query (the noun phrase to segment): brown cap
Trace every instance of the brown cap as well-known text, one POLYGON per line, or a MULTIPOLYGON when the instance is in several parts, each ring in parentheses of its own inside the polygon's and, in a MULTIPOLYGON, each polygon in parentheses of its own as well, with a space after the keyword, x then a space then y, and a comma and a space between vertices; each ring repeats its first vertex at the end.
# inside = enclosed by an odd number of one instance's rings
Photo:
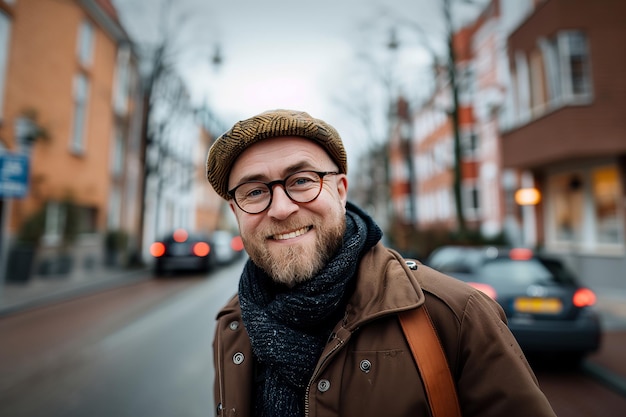
POLYGON ((251 145, 265 139, 284 136, 298 136, 310 139, 322 146, 337 165, 340 173, 347 173, 347 156, 340 136, 334 128, 322 120, 316 119, 304 112, 289 110, 271 110, 245 120, 237 122, 231 129, 220 136, 210 148, 207 159, 207 179, 219 195, 228 200, 228 179, 232 166, 241 153, 251 145))

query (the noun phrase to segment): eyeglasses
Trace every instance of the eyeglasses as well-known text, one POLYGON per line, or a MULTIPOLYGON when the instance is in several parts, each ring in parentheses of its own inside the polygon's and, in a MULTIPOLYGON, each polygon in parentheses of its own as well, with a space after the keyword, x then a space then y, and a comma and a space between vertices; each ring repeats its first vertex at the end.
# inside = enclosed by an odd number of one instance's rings
POLYGON ((277 184, 282 186, 287 196, 293 201, 299 203, 307 203, 313 201, 320 195, 323 184, 323 178, 327 175, 335 175, 339 172, 307 171, 299 171, 288 176, 281 180, 277 180, 269 182, 253 181, 243 182, 227 192, 240 209, 249 214, 257 214, 266 210, 271 204, 273 196, 273 189, 277 184))

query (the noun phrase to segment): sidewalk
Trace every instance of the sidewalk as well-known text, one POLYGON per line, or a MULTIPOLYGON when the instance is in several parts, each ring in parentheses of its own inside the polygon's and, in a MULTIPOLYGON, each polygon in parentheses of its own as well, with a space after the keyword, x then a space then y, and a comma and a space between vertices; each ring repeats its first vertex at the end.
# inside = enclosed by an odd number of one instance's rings
POLYGON ((118 286, 130 284, 146 279, 152 276, 147 268, 126 269, 122 268, 103 268, 88 272, 90 273, 81 277, 58 276, 36 276, 25 283, 5 282, 0 291, 0 317, 37 307, 60 302, 77 296, 118 286))

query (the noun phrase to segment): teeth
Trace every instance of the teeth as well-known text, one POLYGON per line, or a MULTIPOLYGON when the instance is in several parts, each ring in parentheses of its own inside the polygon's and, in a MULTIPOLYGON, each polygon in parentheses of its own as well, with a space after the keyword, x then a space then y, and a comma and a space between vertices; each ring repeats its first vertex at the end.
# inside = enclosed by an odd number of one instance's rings
POLYGON ((307 232, 309 227, 305 227, 298 230, 289 233, 283 234, 274 235, 273 238, 275 240, 284 240, 294 238, 303 234, 307 232))

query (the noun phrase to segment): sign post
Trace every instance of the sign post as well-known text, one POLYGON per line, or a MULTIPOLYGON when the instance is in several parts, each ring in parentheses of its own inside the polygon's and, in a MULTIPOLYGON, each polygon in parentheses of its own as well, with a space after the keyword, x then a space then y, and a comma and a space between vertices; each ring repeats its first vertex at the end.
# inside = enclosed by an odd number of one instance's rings
POLYGON ((27 155, 23 154, 9 152, 0 149, 0 198, 3 202, 0 206, 0 295, 1 298, 3 289, 7 266, 6 262, 8 253, 7 242, 11 202, 11 198, 22 198, 26 196, 28 192, 29 178, 29 159, 27 155))

